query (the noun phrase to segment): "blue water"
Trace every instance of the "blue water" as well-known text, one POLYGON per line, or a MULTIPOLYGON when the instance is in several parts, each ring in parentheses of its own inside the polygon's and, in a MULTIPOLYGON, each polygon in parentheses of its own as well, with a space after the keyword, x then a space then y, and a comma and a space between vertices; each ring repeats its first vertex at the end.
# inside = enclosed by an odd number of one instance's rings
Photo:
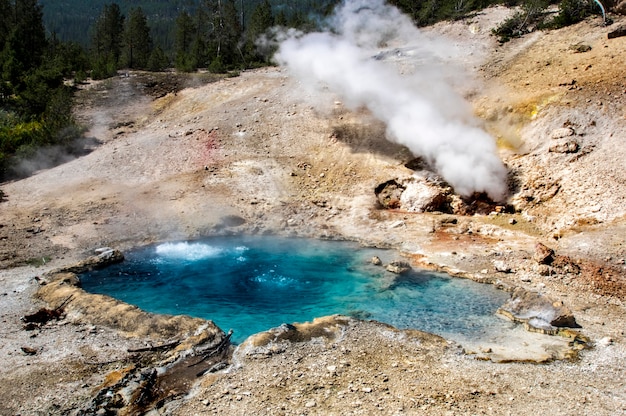
POLYGON ((199 241, 166 243, 137 249, 125 253, 126 260, 122 263, 81 275, 82 286, 88 292, 106 294, 154 313, 185 314, 212 320, 223 330, 234 329, 233 342, 240 342, 252 334, 286 323, 305 322, 321 316, 341 314, 388 323, 400 328, 415 328, 455 339, 480 337, 499 322, 494 312, 506 300, 507 295, 491 286, 432 272, 414 271, 406 275, 398 276, 370 263, 370 259, 376 254, 386 263, 399 257, 392 251, 359 248, 355 243, 288 238, 239 236, 214 238, 199 241))

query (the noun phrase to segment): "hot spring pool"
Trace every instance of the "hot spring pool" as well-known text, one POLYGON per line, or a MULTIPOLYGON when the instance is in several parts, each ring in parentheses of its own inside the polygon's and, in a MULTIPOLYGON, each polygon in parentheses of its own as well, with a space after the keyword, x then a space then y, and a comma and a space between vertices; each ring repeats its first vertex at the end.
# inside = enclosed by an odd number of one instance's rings
POLYGON ((507 298, 507 294, 491 286, 434 272, 416 271, 400 276, 388 272, 382 267, 371 264, 371 257, 379 256, 385 264, 399 257, 392 251, 360 248, 356 243, 272 237, 237 236, 206 239, 200 241, 167 243, 139 248, 125 253, 126 260, 122 263, 81 275, 82 287, 88 292, 108 295, 153 313, 184 314, 213 320, 223 330, 233 329, 233 342, 241 342, 250 335, 285 323, 304 322, 324 315, 341 314, 388 323, 400 328, 412 328, 434 333, 456 340, 479 338, 504 323, 494 313, 507 298))

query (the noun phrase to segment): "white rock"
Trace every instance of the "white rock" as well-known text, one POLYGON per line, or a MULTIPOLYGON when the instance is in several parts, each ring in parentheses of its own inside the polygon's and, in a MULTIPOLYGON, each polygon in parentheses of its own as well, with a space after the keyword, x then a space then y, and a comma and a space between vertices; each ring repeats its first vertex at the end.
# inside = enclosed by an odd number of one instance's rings
POLYGON ((512 272, 512 268, 503 261, 501 260, 494 260, 493 263, 494 267, 497 272, 507 273, 511 273, 512 272))
POLYGON ((446 190, 434 184, 429 183, 423 180, 418 180, 414 181, 404 183, 406 188, 401 195, 400 200, 402 208, 410 212, 418 212, 437 211, 447 199, 446 194, 446 190))
POLYGON ((598 341, 598 344, 602 346, 608 346, 613 344, 614 340, 610 337, 604 337, 598 341))
POLYGON ((389 229, 393 229, 397 228, 402 227, 405 225, 404 221, 400 220, 398 220, 389 225, 389 229))

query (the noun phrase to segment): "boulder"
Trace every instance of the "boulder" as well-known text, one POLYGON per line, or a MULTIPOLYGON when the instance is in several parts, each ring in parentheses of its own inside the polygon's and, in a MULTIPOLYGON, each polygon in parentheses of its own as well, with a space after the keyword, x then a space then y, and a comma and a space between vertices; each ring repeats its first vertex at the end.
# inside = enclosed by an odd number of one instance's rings
MULTIPOLYGON (((612 39, 620 37, 626 36, 626 25, 624 25, 608 33, 608 39, 612 39)), ((626 1, 621 1, 620 6, 622 9, 622 14, 626 14, 626 1)))
POLYGON ((498 309, 498 313, 514 321, 526 324, 529 330, 546 333, 556 333, 559 328, 567 327, 570 328, 580 328, 575 319, 570 309, 565 306, 561 301, 555 301, 546 296, 536 292, 526 290, 522 288, 516 288, 511 295, 510 299, 502 306, 498 309))
POLYGON ((547 265, 551 264, 554 260, 554 250, 539 242, 535 246, 535 252, 533 256, 533 260, 534 260, 539 264, 543 264, 547 265))
POLYGON ((412 269, 409 263, 402 261, 394 261, 392 262, 386 266, 386 270, 396 274, 403 274, 408 272, 412 270, 412 269))
POLYGON ((419 172, 408 178, 400 179, 393 179, 380 184, 375 189, 375 193, 379 202, 384 208, 391 209, 400 209, 416 213, 439 211, 445 212, 449 211, 450 199, 452 195, 452 189, 435 174, 428 172, 419 172))
POLYGON ((404 166, 414 171, 432 171, 432 167, 430 165, 424 158, 420 157, 415 157, 415 158, 407 162, 404 166))
POLYGON ((549 152, 556 153, 575 153, 580 149, 579 143, 575 140, 565 140, 561 141, 554 145, 549 147, 549 152))
POLYGON ((378 185, 375 189, 375 193, 379 202, 384 208, 391 209, 396 209, 400 208, 401 204, 400 200, 401 196, 405 189, 404 185, 393 179, 378 185))
POLYGON ((573 136, 575 133, 574 129, 570 127, 561 127, 563 128, 558 128, 552 131, 551 135, 551 139, 561 139, 567 137, 573 136))
POLYGON ((423 212, 446 211, 446 206, 448 202, 449 190, 435 183, 425 180, 416 178, 405 184, 405 189, 400 198, 401 207, 406 211, 419 213, 423 212))
POLYGON ((592 50, 592 46, 580 43, 579 44, 571 45, 570 48, 574 53, 583 53, 588 52, 592 50))
POLYGON ((373 258, 372 256, 371 263, 374 265, 382 265, 382 261, 378 256, 374 256, 373 258))

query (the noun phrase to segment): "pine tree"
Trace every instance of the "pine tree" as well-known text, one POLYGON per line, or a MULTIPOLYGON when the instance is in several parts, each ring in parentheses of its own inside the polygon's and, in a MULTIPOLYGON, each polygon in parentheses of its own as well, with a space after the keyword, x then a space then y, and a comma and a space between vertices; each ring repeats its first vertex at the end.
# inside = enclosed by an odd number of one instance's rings
POLYGON ((162 71, 169 67, 170 63, 169 59, 161 48, 162 47, 156 46, 152 51, 147 64, 147 70, 157 72, 162 71))
POLYGON ((142 69, 146 69, 152 49, 152 41, 146 17, 141 8, 133 8, 129 15, 124 33, 124 57, 123 62, 128 68, 142 69))
POLYGON ((101 14, 96 24, 92 40, 92 67, 93 71, 92 76, 95 78, 102 78, 114 75, 119 63, 121 53, 124 27, 124 18, 118 5, 115 3, 109 5, 105 5, 101 14))
POLYGON ((71 89, 63 84, 64 75, 71 73, 76 51, 64 46, 53 35, 49 41, 44 30, 42 9, 37 0, 17 0, 13 2, 0 0, 0 33, 1 37, 0 56, 1 77, 0 82, 0 177, 1 180, 17 157, 31 154, 38 146, 60 143, 75 136, 64 134, 70 131, 67 127, 72 124, 71 105, 71 89))
POLYGON ((17 0, 14 7, 15 22, 13 29, 9 32, 7 41, 3 47, 10 47, 13 51, 15 58, 20 64, 22 71, 28 71, 34 69, 41 63, 47 44, 45 30, 43 23, 43 13, 41 7, 36 0, 17 0))
POLYGON ((222 34, 223 33, 222 41, 224 47, 223 54, 224 58, 223 62, 230 67, 231 66, 237 65, 237 63, 243 64, 243 56, 240 47, 240 43, 243 33, 240 16, 234 0, 225 0, 223 4, 222 22, 223 26, 222 34))
POLYGON ((274 24, 277 26, 286 27, 288 23, 288 21, 286 16, 284 10, 281 9, 276 15, 274 19, 274 24))
POLYGON ((194 60, 197 67, 206 67, 209 60, 207 46, 207 42, 209 38, 209 34, 213 28, 212 24, 209 20, 209 16, 204 8, 200 8, 196 11, 195 30, 195 35, 191 47, 194 60))
POLYGON ((9 35, 11 26, 11 16, 13 16, 13 10, 12 5, 9 0, 0 0, 0 49, 1 51, 4 47, 9 35))
POLYGON ((240 22, 240 17, 235 4, 235 0, 205 0, 205 6, 207 10, 212 29, 207 44, 208 57, 211 61, 210 68, 213 72, 223 72, 226 68, 233 67, 238 63, 242 63, 243 57, 239 44, 242 36, 242 30, 240 22))
POLYGON ((258 52, 256 45, 257 39, 271 27, 274 25, 274 18, 272 12, 271 6, 268 0, 263 0, 253 11, 250 17, 248 25, 245 32, 246 43, 245 44, 245 52, 248 60, 259 61, 265 63, 271 55, 266 55, 264 56, 258 52))
POLYGON ((182 11, 176 20, 175 49, 176 52, 175 65, 178 70, 186 72, 190 72, 197 69, 197 63, 193 51, 194 42, 197 36, 197 29, 190 15, 186 11, 182 11))

